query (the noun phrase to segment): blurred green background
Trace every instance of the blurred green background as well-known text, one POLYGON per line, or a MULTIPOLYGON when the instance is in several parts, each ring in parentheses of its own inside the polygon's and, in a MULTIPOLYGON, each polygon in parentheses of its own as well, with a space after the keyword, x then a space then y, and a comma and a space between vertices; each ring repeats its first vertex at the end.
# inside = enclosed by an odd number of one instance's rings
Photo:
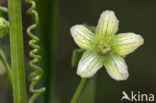
MULTIPOLYGON (((80 77, 76 75, 76 69, 71 69, 71 58, 73 49, 78 48, 78 47, 74 42, 71 36, 69 31, 71 26, 77 24, 81 24, 86 23, 90 25, 96 25, 99 18, 100 13, 105 10, 113 10, 118 18, 120 22, 119 23, 119 33, 132 32, 142 35, 145 40, 144 46, 142 46, 133 53, 127 56, 126 59, 129 69, 130 78, 126 81, 117 82, 109 77, 104 67, 96 74, 96 96, 95 103, 121 103, 122 92, 124 89, 129 95, 131 91, 145 93, 149 94, 150 93, 156 94, 156 45, 155 47, 156 41, 156 12, 155 14, 156 8, 156 1, 152 0, 146 1, 148 0, 59 0, 58 5, 57 22, 57 27, 55 35, 55 56, 54 60, 55 68, 55 77, 56 81, 55 92, 55 98, 57 101, 57 103, 68 103, 72 96, 80 80, 80 77)), ((12 92, 8 82, 5 76, 0 76, 0 103, 12 103, 12 92)), ((22 5, 23 9, 23 25, 25 45, 25 52, 26 62, 29 60, 28 55, 29 48, 27 44, 28 40, 29 40, 26 34, 26 27, 31 24, 31 16, 26 16, 25 11, 28 7, 23 1, 22 5)), ((0 45, 3 45, 3 48, 8 48, 9 43, 7 39, 0 41, 0 45)), ((4 0, 0 0, 0 4, 6 6, 6 1, 4 0)), ((47 11, 45 17, 46 15, 48 19, 49 12, 47 11)), ((41 4, 44 5, 44 3, 41 4)))

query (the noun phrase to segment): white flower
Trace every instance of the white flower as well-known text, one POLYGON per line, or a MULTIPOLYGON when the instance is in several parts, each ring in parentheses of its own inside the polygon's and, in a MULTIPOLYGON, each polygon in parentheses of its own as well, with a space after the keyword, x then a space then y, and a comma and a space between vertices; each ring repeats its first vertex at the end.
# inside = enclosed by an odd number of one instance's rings
POLYGON ((77 25, 73 26, 70 30, 71 34, 74 39, 74 40, 79 47, 86 50, 83 55, 80 61, 78 66, 77 73, 79 75, 83 78, 88 78, 93 76, 103 65, 106 69, 106 70, 111 77, 116 80, 125 80, 127 79, 129 75, 127 66, 125 62, 124 57, 135 50, 141 45, 144 43, 144 39, 139 35, 134 33, 120 33, 116 35, 116 33, 118 30, 118 26, 119 22, 113 11, 109 11, 107 10, 102 13, 98 22, 98 24, 95 30, 95 33, 91 32, 86 26, 82 25, 77 25))

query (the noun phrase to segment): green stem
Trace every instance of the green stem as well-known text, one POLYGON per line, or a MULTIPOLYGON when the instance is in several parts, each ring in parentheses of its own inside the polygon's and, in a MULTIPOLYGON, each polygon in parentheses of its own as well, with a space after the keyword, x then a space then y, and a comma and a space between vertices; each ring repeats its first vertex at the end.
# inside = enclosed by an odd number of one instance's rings
POLYGON ((57 18, 58 4, 58 0, 36 0, 37 6, 39 12, 40 22, 39 32, 41 48, 41 57, 42 55, 41 65, 44 71, 44 75, 45 74, 41 83, 40 84, 41 86, 45 86, 46 87, 46 91, 39 99, 39 103, 56 103, 55 100, 55 88, 56 80, 55 62, 54 57, 55 59, 55 49, 56 31, 57 18))
POLYGON ((73 96, 70 102, 71 103, 77 103, 79 97, 86 83, 87 79, 88 78, 82 78, 76 90, 76 91, 73 96))
POLYGON ((4 57, 2 56, 0 56, 0 58, 8 74, 11 84, 12 84, 12 74, 11 69, 8 63, 4 57))
POLYGON ((14 103, 26 103, 26 88, 25 77, 24 60, 24 56, 23 39, 22 24, 21 7, 21 0, 8 0, 8 4, 9 18, 9 23, 10 39, 11 53, 11 57, 12 73, 13 89, 14 103))

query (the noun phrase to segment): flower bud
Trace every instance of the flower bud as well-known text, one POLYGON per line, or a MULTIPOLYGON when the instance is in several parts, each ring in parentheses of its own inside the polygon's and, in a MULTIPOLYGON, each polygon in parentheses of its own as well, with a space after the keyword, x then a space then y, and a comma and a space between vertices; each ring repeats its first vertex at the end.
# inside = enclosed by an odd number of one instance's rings
POLYGON ((9 22, 2 17, 0 17, 0 39, 4 38, 9 36, 9 22))

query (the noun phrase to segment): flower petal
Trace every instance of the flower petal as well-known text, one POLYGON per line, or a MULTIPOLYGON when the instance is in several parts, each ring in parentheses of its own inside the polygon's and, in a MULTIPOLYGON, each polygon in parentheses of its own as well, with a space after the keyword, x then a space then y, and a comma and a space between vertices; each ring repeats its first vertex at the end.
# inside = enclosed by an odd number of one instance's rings
POLYGON ((128 54, 133 52, 134 51, 140 46, 144 43, 144 38, 143 40, 142 36, 132 33, 120 33, 122 34, 118 34, 115 39, 113 49, 114 47, 115 52, 121 56, 126 56, 128 54))
POLYGON ((80 61, 78 66, 77 73, 79 75, 83 78, 85 78, 92 77, 103 65, 103 61, 100 55, 99 55, 95 52, 90 51, 86 51, 83 55, 80 61))
POLYGON ((74 39, 74 40, 79 47, 84 49, 91 50, 95 47, 96 41, 95 35, 88 29, 84 26, 82 25, 76 25, 72 27, 71 27, 70 31, 72 35, 72 36, 74 39))
POLYGON ((105 11, 101 14, 99 21, 98 20, 98 24, 96 30, 96 34, 99 39, 107 39, 108 38, 113 36, 111 35, 114 35, 118 30, 118 26, 119 22, 115 15, 116 14, 112 11, 107 11, 109 10, 105 11))
POLYGON ((121 80, 126 80, 128 78, 129 74, 127 68, 127 66, 124 59, 122 57, 112 54, 110 55, 108 55, 104 60, 104 65, 109 75, 114 79, 118 81, 121 80))

